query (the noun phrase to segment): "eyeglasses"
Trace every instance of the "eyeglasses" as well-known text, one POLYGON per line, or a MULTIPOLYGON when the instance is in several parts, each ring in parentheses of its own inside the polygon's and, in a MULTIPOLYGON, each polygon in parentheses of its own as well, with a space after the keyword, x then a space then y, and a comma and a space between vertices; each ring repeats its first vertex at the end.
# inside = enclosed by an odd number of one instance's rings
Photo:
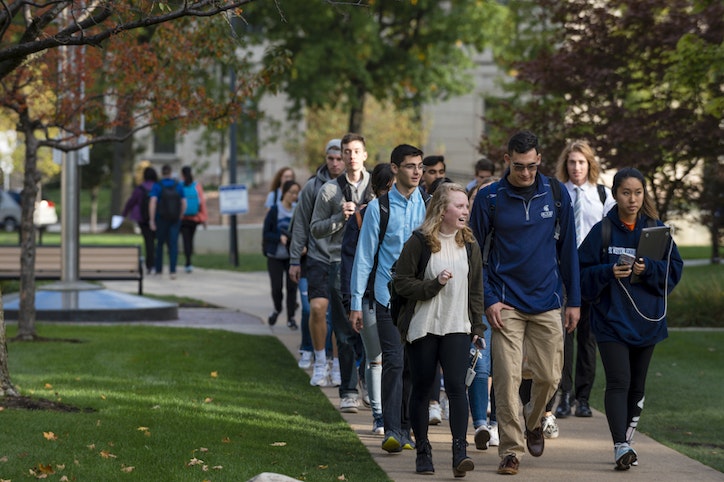
POLYGON ((517 163, 512 163, 512 166, 515 171, 521 172, 523 171, 536 172, 539 166, 539 163, 536 163, 525 165, 517 163))
POLYGON ((407 163, 409 164, 404 164, 400 165, 401 168, 406 169, 412 171, 416 170, 423 171, 425 165, 421 164, 415 164, 407 163))

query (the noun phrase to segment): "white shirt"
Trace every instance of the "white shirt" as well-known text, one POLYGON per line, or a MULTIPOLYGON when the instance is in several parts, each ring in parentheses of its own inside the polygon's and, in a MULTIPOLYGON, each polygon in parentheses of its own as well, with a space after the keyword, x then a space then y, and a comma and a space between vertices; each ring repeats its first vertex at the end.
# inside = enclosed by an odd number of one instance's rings
POLYGON ((577 241, 577 246, 580 246, 592 227, 603 218, 616 203, 609 188, 605 186, 606 198, 605 203, 602 204, 599 195, 597 186, 588 182, 580 186, 575 186, 569 179, 565 185, 571 197, 572 202, 575 207, 577 193, 575 188, 578 187, 581 198, 581 221, 582 225, 580 231, 583 235, 577 241))
POLYGON ((463 246, 457 246, 454 234, 447 235, 440 233, 441 250, 436 253, 432 253, 425 271, 425 279, 433 279, 444 269, 450 270, 454 275, 436 296, 428 300, 417 302, 409 328, 407 340, 412 342, 429 334, 442 336, 452 333, 471 333, 471 327, 468 309, 469 304, 468 297, 469 290, 468 283, 468 268, 467 249, 463 246))

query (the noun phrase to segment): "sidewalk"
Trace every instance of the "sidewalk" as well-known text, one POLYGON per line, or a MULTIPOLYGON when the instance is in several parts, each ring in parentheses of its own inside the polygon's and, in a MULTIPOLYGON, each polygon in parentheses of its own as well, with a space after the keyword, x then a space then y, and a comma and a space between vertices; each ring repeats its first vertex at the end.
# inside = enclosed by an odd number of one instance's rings
MULTIPOLYGON (((614 471, 612 444, 605 417, 602 413, 594 411, 594 416, 588 419, 571 417, 559 421, 560 438, 546 441, 545 453, 539 459, 526 455, 521 461, 520 472, 513 480, 560 481, 588 480, 597 481, 655 481, 659 482, 688 480, 705 481, 724 481, 723 474, 660 444, 640 433, 636 433, 634 446, 638 453, 640 465, 625 472, 614 471)), ((144 279, 144 291, 151 294, 184 296, 203 300, 226 309, 179 309, 180 320, 172 322, 157 322, 158 325, 220 329, 244 333, 277 336, 296 358, 300 335, 287 329, 283 314, 275 327, 268 327, 265 321, 271 307, 268 276, 266 272, 244 273, 197 269, 191 274, 180 272, 176 280, 172 281, 167 276, 152 276, 144 279)), ((451 465, 450 433, 447 421, 429 428, 436 471, 435 476, 419 476, 414 473, 415 457, 414 450, 390 456, 380 448, 382 437, 371 434, 372 419, 370 410, 362 408, 358 414, 342 414, 376 461, 395 482, 408 482, 424 480, 453 480, 451 465)), ((487 480, 498 476, 496 472, 499 460, 496 447, 480 452, 474 448, 472 423, 468 430, 469 452, 477 467, 464 480, 487 480)), ((133 282, 105 282, 106 288, 133 294, 137 287, 133 282)), ((339 403, 337 388, 321 388, 335 408, 339 403)))

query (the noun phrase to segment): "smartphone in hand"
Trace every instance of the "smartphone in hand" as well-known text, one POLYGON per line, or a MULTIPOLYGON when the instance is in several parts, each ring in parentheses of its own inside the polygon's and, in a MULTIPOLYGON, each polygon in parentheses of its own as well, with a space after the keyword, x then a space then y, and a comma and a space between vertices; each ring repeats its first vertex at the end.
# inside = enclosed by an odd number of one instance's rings
POLYGON ((620 254, 616 264, 619 266, 632 266, 635 260, 635 256, 630 255, 630 254, 623 253, 621 254, 620 254))

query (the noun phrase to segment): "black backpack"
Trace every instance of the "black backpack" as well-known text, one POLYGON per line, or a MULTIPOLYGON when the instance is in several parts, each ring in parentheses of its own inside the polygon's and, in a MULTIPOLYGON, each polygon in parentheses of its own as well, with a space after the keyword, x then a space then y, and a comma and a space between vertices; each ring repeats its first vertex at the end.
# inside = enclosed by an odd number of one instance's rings
POLYGON ((142 194, 142 198, 140 203, 140 207, 141 223, 148 223, 150 219, 149 208, 149 203, 150 199, 149 192, 143 185, 138 185, 139 188, 142 194))
POLYGON ((173 185, 161 184, 162 188, 160 197, 158 201, 158 213, 161 219, 174 222, 179 220, 181 216, 181 196, 178 190, 176 181, 173 185))

